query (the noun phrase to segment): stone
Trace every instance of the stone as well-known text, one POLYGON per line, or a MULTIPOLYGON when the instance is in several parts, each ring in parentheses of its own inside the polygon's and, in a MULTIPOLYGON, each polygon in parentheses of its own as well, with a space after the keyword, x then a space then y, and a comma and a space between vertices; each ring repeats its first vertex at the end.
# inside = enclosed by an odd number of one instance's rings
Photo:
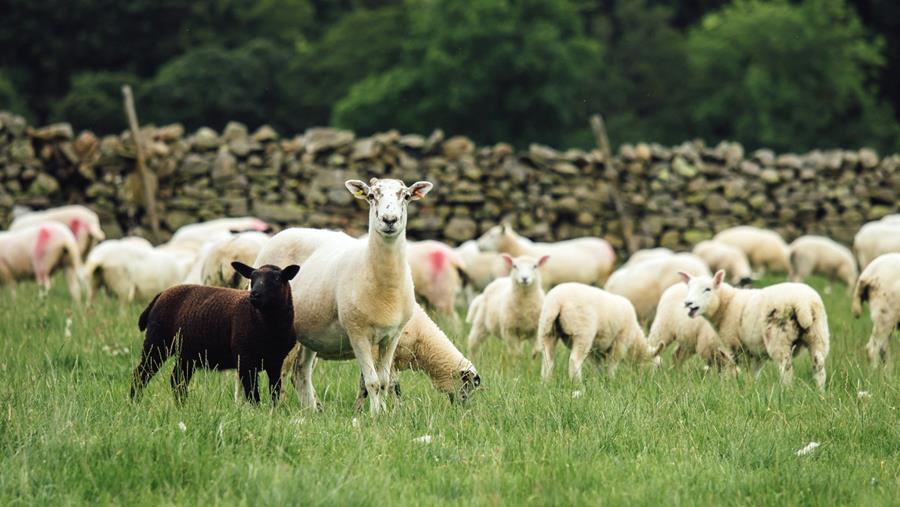
POLYGON ((709 193, 706 198, 704 204, 707 210, 711 212, 720 212, 725 211, 729 209, 729 202, 723 195, 716 193, 709 193))
POLYGON ((398 143, 400 146, 411 149, 418 150, 422 149, 425 145, 425 139, 422 135, 411 134, 409 135, 404 135, 399 138, 398 143))
POLYGON ((755 194, 749 198, 748 204, 755 210, 758 210, 763 208, 766 204, 768 202, 768 198, 763 194, 755 194))
POLYGON ((305 145, 306 152, 314 155, 320 152, 336 149, 348 145, 354 141, 355 135, 349 131, 330 128, 323 128, 319 127, 307 129, 304 135, 305 145))
POLYGON ((9 148, 11 159, 15 162, 23 164, 30 162, 35 158, 35 153, 32 145, 29 139, 22 138, 13 141, 9 148))
POLYGON ((253 133, 252 138, 255 141, 259 143, 276 142, 279 138, 277 132, 270 125, 264 125, 260 127, 253 133))
POLYGON ((469 218, 461 217, 452 217, 444 228, 443 233, 447 239, 459 242, 465 241, 474 238, 478 228, 475 221, 469 218))
POLYGON ((353 161, 369 160, 378 157, 381 153, 381 144, 372 138, 367 138, 356 141, 354 144, 352 153, 349 158, 353 161))
POLYGON ((253 215, 263 220, 290 223, 297 223, 301 222, 306 214, 306 210, 299 205, 287 203, 285 204, 273 204, 258 202, 253 203, 253 215))
POLYGON ((211 177, 214 182, 221 182, 229 180, 238 174, 237 171, 237 160, 227 149, 220 149, 212 166, 211 177))
POLYGON ((700 242, 708 239, 712 238, 712 233, 709 231, 693 229, 688 229, 683 234, 685 243, 689 245, 695 245, 700 242))
POLYGON ((474 143, 466 137, 462 136, 455 136, 446 140, 443 144, 443 156, 452 161, 458 160, 465 156, 471 155, 474 151, 474 143))
POLYGON ((540 144, 531 144, 529 147, 528 156, 530 160, 540 165, 549 165, 559 158, 558 152, 551 148, 540 144))
POLYGON ((243 124, 235 121, 231 121, 226 124, 224 131, 223 129, 222 137, 227 143, 236 139, 246 138, 248 135, 248 128, 243 124))
POLYGON ((190 154, 183 160, 178 173, 190 176, 205 175, 209 173, 210 165, 208 161, 202 156, 195 154, 190 154))
POLYGON ((565 175, 574 176, 579 174, 578 167, 571 163, 567 162, 557 162, 550 167, 555 172, 565 175))
POLYGON ((48 196, 55 193, 59 190, 60 186, 57 180, 48 174, 41 172, 35 178, 30 185, 27 193, 31 196, 48 196))
POLYGON ((858 154, 860 163, 864 169, 872 169, 878 166, 878 161, 879 161, 877 153, 873 150, 868 148, 862 148, 858 154))
POLYGON ((197 221, 193 214, 185 211, 177 210, 172 210, 167 212, 163 216, 163 220, 170 230, 174 231, 183 226, 191 224, 197 221))
POLYGON ((777 170, 768 168, 761 171, 760 175, 760 179, 769 185, 778 183, 781 179, 777 170))
POLYGON ((153 139, 167 143, 172 143, 182 138, 184 134, 184 126, 178 123, 172 124, 157 128, 153 133, 153 139))
POLYGON ((196 131, 192 137, 188 141, 191 146, 204 150, 209 150, 217 148, 221 143, 216 132, 208 127, 202 127, 196 131))
POLYGON ((698 172, 696 168, 690 164, 681 156, 676 156, 672 162, 672 167, 675 173, 685 178, 691 178, 697 175, 698 172))
POLYGON ((45 141, 58 140, 70 140, 74 138, 74 133, 71 124, 67 123, 56 123, 41 128, 33 129, 28 129, 28 133, 31 137, 45 141))
POLYGON ((659 240, 659 246, 675 250, 680 246, 681 242, 681 238, 679 232, 674 230, 669 230, 662 234, 659 240))

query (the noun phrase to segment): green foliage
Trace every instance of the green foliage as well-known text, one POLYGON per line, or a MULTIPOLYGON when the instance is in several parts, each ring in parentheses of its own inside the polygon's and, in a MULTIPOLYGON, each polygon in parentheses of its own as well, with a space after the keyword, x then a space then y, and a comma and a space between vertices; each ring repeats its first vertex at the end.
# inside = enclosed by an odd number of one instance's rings
POLYGON ((335 108, 334 123, 366 133, 390 126, 406 131, 425 132, 435 128, 469 135, 481 142, 509 141, 520 144, 531 142, 562 143, 564 133, 587 117, 577 112, 579 85, 587 75, 584 62, 598 55, 598 47, 583 35, 577 11, 565 0, 539 1, 478 0, 464 3, 450 0, 437 0, 420 4, 411 14, 411 31, 402 61, 385 72, 370 76, 353 87, 335 108))
POLYGON ((57 121, 67 121, 72 123, 76 129, 86 128, 94 130, 100 134, 117 133, 127 128, 127 121, 125 117, 121 88, 125 84, 135 85, 139 79, 133 74, 117 72, 80 73, 75 76, 68 93, 53 107, 52 118, 57 121))
POLYGON ((0 111, 7 110, 26 117, 30 117, 31 113, 24 98, 20 95, 11 79, 4 72, 0 71, 0 111))
POLYGON ((797 6, 784 1, 765 2, 739 1, 717 13, 705 16, 702 25, 690 31, 689 44, 695 92, 693 119, 697 134, 712 142, 722 138, 737 139, 751 146, 765 146, 780 150, 803 150, 815 147, 850 147, 868 145, 897 150, 898 128, 887 105, 880 101, 870 83, 875 72, 884 62, 878 42, 871 41, 858 18, 842 0, 807 0, 797 6))

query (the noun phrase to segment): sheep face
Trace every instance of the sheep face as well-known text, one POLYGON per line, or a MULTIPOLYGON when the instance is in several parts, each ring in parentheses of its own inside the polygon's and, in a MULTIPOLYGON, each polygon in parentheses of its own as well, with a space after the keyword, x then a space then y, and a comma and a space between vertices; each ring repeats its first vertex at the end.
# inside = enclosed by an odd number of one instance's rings
POLYGON ((235 260, 232 265, 236 272, 250 280, 250 301, 253 306, 261 310, 278 307, 291 302, 291 290, 289 282, 299 271, 299 265, 290 265, 282 269, 272 265, 265 265, 255 269, 235 260))
POLYGON ((546 255, 537 260, 532 257, 524 256, 514 258, 507 254, 503 254, 502 256, 507 266, 510 270, 509 275, 512 281, 516 284, 523 287, 528 287, 536 282, 540 282, 540 274, 538 270, 550 257, 546 255))
POLYGON ((358 180, 349 180, 344 184, 357 199, 366 200, 370 205, 369 222, 369 230, 386 239, 392 239, 397 237, 406 229, 407 215, 407 205, 411 201, 423 198, 433 187, 432 183, 424 181, 416 182, 408 188, 401 180, 372 178, 368 185, 358 180))
POLYGON ((452 403, 463 403, 467 401, 476 390, 480 387, 481 379, 474 367, 460 371, 461 385, 458 391, 449 393, 449 398, 452 403))
POLYGON ((726 274, 723 270, 719 270, 713 277, 703 276, 693 277, 688 274, 680 271, 679 274, 687 285, 688 289, 684 304, 689 317, 693 318, 699 315, 708 315, 713 314, 717 311, 719 303, 718 291, 726 274))

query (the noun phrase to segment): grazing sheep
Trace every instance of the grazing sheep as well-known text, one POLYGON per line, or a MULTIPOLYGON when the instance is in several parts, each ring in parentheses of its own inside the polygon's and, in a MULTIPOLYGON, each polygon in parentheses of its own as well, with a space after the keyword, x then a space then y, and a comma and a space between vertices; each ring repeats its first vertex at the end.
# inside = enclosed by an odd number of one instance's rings
POLYGON ((818 387, 824 391, 826 378, 825 362, 829 351, 829 329, 824 305, 818 293, 807 285, 795 283, 782 283, 759 289, 739 289, 723 282, 725 274, 721 269, 713 276, 692 276, 686 273, 679 273, 688 285, 688 293, 684 303, 686 314, 692 318, 702 315, 710 322, 724 344, 733 346, 740 343, 740 349, 732 349, 733 354, 745 353, 750 357, 756 377, 762 367, 764 358, 769 357, 778 364, 782 383, 789 384, 793 376, 792 356, 803 347, 809 350, 812 361, 813 376, 818 387))
POLYGON ((302 406, 312 408, 319 406, 311 379, 316 355, 340 355, 351 348, 364 376, 371 414, 378 413, 384 408, 383 396, 390 384, 390 372, 401 330, 412 315, 415 301, 412 277, 408 263, 405 234, 408 202, 423 198, 433 188, 430 182, 418 182, 408 187, 400 180, 372 178, 369 185, 357 180, 348 180, 345 185, 354 196, 369 203, 369 234, 366 240, 357 240, 342 233, 305 229, 292 229, 287 235, 283 232, 273 237, 257 258, 258 263, 293 255, 303 266, 292 284, 295 297, 295 331, 303 347, 293 377, 302 406), (309 254, 305 261, 299 259, 305 253, 309 254))
POLYGON ((74 236, 79 247, 80 254, 84 256, 91 247, 92 242, 98 242, 105 239, 105 235, 101 228, 98 215, 86 207, 79 205, 69 205, 40 211, 33 211, 17 216, 9 227, 10 231, 21 229, 50 222, 60 223, 68 227, 74 236))
POLYGON ((674 255, 674 252, 670 249, 662 247, 656 248, 642 249, 633 253, 622 266, 628 266, 643 261, 668 257, 674 255))
POLYGON ((879 221, 865 224, 854 237, 853 248, 859 263, 859 269, 865 269, 872 260, 886 253, 900 253, 900 223, 891 221, 879 221))
POLYGON ((407 255, 413 279, 415 292, 435 310, 451 317, 457 317, 459 313, 455 312, 455 303, 462 286, 460 273, 464 268, 464 263, 454 249, 440 242, 430 241, 409 242, 408 246, 407 255))
POLYGON ((566 283, 556 286, 547 293, 539 318, 538 339, 543 345, 542 377, 545 382, 551 378, 554 365, 556 343, 560 338, 571 350, 569 361, 569 377, 574 382, 581 382, 583 361, 589 357, 599 366, 604 363, 610 376, 614 375, 620 361, 629 356, 638 361, 652 361, 658 365, 658 354, 662 347, 651 348, 639 324, 633 307, 627 299, 595 287, 577 283, 566 283))
POLYGON ((677 345, 673 356, 674 366, 679 366, 695 352, 710 366, 736 371, 736 365, 730 349, 740 345, 736 343, 729 347, 724 346, 709 322, 704 319, 693 319, 687 316, 684 310, 684 303, 688 290, 686 284, 678 283, 666 289, 661 298, 648 336, 651 346, 664 348, 674 341, 677 345))
POLYGON ((492 281, 482 294, 474 299, 470 305, 466 320, 472 324, 468 340, 468 349, 470 354, 475 354, 485 338, 489 335, 499 336, 508 346, 518 348, 523 341, 531 339, 535 353, 540 350, 535 334, 544 296, 539 268, 545 265, 549 257, 545 255, 538 259, 527 256, 514 258, 504 253, 502 257, 510 268, 510 276, 492 281))
POLYGON ((49 291, 51 284, 51 275, 59 265, 63 267, 70 295, 76 302, 81 300, 82 262, 79 248, 74 236, 68 227, 57 222, 52 221, 17 229, 13 231, 0 232, 0 281, 11 285, 14 291, 16 281, 34 276, 44 292, 49 291))
POLYGON ((790 246, 790 257, 791 267, 789 278, 792 282, 802 282, 815 272, 825 275, 831 280, 838 279, 847 284, 848 289, 854 286, 858 273, 855 258, 849 249, 828 238, 820 236, 806 235, 795 240, 790 246))
POLYGON ((234 260, 247 264, 253 264, 261 249, 269 238, 265 233, 253 231, 236 234, 229 238, 216 241, 204 248, 200 261, 201 267, 201 281, 203 285, 222 287, 240 288, 242 277, 233 268, 231 264, 234 260))
POLYGON ((268 264, 257 269, 235 261, 233 268, 252 283, 250 291, 194 285, 181 285, 168 289, 157 295, 140 315, 138 328, 146 333, 140 362, 134 371, 131 397, 136 398, 170 355, 177 356, 171 380, 176 400, 181 401, 187 394, 187 388, 196 367, 223 370, 236 368, 246 399, 259 403, 258 372, 266 370, 273 404, 277 402, 281 387, 281 369, 284 358, 297 342, 293 328, 294 311, 290 282, 300 268, 296 265, 287 266, 283 269, 268 264))
POLYGON ((679 283, 680 279, 676 273, 680 270, 697 275, 706 275, 710 273, 705 263, 694 255, 685 253, 675 254, 653 258, 622 267, 611 276, 604 287, 606 291, 626 297, 632 304, 642 325, 646 328, 655 314, 657 305, 665 290, 674 284, 679 283))
POLYGON ((478 247, 484 251, 494 251, 508 254, 514 257, 527 256, 538 258, 546 255, 551 257, 548 263, 542 270, 542 282, 545 291, 562 282, 577 282, 592 285, 602 285, 614 268, 615 256, 612 248, 608 242, 600 238, 586 237, 552 243, 534 243, 518 235, 509 225, 504 224, 493 227, 478 239, 478 247))
POLYGON ((129 238, 122 240, 108 240, 101 243, 89 253, 85 266, 85 276, 88 287, 88 302, 92 301, 94 293, 103 285, 119 298, 129 302, 136 300, 148 300, 158 293, 183 281, 193 261, 192 257, 183 255, 179 251, 161 247, 153 248, 145 240, 138 238, 129 238))
POLYGON ((789 254, 789 247, 777 232, 750 226, 739 226, 724 230, 715 235, 714 240, 723 243, 731 245, 744 252, 754 269, 788 273, 790 269, 789 254))
POLYGON ((752 273, 749 261, 743 251, 731 245, 711 240, 700 241, 691 252, 706 263, 711 272, 722 270, 729 274, 729 283, 738 286, 749 286, 752 282, 752 273))
POLYGON ((895 329, 900 329, 900 253, 889 253, 880 256, 875 259, 863 270, 855 287, 853 296, 852 311, 855 317, 860 317, 864 301, 869 303, 869 311, 873 326, 869 341, 866 347, 872 367, 878 367, 880 363, 887 361, 889 353, 888 341, 895 329))
POLYGON ((468 302, 473 298, 475 292, 481 293, 494 279, 506 276, 506 270, 505 263, 498 252, 484 252, 479 249, 477 241, 470 240, 465 242, 455 249, 464 264, 462 270, 464 283, 469 293, 468 302))

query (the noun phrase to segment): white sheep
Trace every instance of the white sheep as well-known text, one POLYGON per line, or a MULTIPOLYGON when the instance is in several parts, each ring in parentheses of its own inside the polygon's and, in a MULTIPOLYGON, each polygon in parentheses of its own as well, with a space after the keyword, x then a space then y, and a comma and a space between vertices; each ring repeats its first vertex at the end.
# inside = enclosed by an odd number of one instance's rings
POLYGON ((731 350, 740 344, 734 343, 727 347, 722 344, 718 335, 707 320, 690 318, 686 313, 684 303, 689 288, 683 283, 678 283, 666 289, 661 298, 648 336, 651 346, 664 348, 674 341, 677 345, 673 356, 674 366, 679 366, 695 352, 709 366, 714 366, 736 372, 736 366, 731 350))
POLYGON ((862 311, 863 303, 869 302, 869 311, 873 326, 869 341, 866 346, 870 362, 873 367, 878 367, 880 363, 886 362, 889 354, 888 341, 895 329, 900 329, 900 253, 889 253, 880 256, 873 260, 862 272, 855 287, 853 296, 852 311, 855 317, 859 317, 862 311))
POLYGON ((751 285, 753 276, 748 258, 743 251, 729 244, 711 240, 704 240, 694 246, 692 253, 706 263, 711 272, 722 270, 729 274, 729 281, 732 285, 741 286, 751 285))
POLYGON ((109 240, 102 242, 89 253, 85 263, 85 276, 88 286, 88 301, 92 302, 95 292, 103 285, 119 298, 128 302, 137 300, 144 301, 148 300, 158 293, 183 281, 193 262, 193 257, 186 257, 171 249, 153 248, 147 241, 140 238, 127 238, 120 240, 109 240))
POLYGON ((782 283, 759 289, 740 289, 723 282, 725 274, 721 269, 713 277, 705 276, 694 277, 686 273, 679 273, 688 285, 688 293, 684 302, 686 314, 692 318, 702 316, 710 322, 724 344, 729 345, 740 343, 740 348, 731 350, 734 355, 746 354, 751 359, 754 375, 758 375, 766 357, 771 358, 779 367, 782 384, 789 384, 793 377, 792 357, 798 348, 806 347, 810 354, 814 379, 819 388, 824 390, 826 378, 825 362, 829 351, 829 331, 825 307, 819 294, 808 285, 796 283, 782 283))
MULTIPOLYGON (((461 259, 464 265, 462 270, 464 277, 463 281, 470 293, 483 291, 490 282, 507 274, 505 263, 499 253, 481 251, 476 240, 470 240, 463 243, 454 250, 461 259)), ((474 294, 466 300, 470 302, 474 294)))
POLYGON ((549 256, 544 256, 538 259, 527 256, 513 257, 503 253, 503 259, 510 268, 510 276, 496 279, 488 285, 484 292, 473 300, 469 308, 466 320, 472 324, 468 338, 468 352, 474 355, 488 335, 500 337, 510 347, 519 348, 524 340, 531 340, 535 352, 540 351, 540 344, 535 340, 538 320, 541 310, 544 294, 541 284, 541 273, 538 269, 547 264, 549 256))
POLYGON ((865 224, 854 237, 853 248, 859 264, 859 268, 864 270, 871 261, 883 254, 900 252, 900 222, 886 221, 878 221, 865 224))
POLYGON ((210 242, 229 237, 233 234, 239 232, 256 231, 263 232, 269 229, 268 223, 254 217, 239 217, 237 218, 223 218, 182 226, 176 231, 166 245, 167 247, 193 251, 195 255, 199 254, 204 245, 210 242))
POLYGON ((0 281, 12 285, 14 291, 16 281, 34 276, 44 294, 51 288, 51 275, 59 266, 63 267, 70 295, 74 300, 79 301, 81 296, 82 269, 82 261, 79 248, 74 236, 68 227, 55 221, 24 227, 12 231, 0 232, 0 281))
POLYGON ((893 214, 887 215, 881 218, 880 221, 886 223, 893 223, 900 224, 900 213, 896 214, 893 214))
POLYGON ((301 264, 300 273, 291 281, 295 308, 295 329, 302 348, 293 376, 302 405, 311 408, 318 406, 311 376, 316 355, 331 356, 353 351, 364 379, 371 413, 379 413, 384 407, 384 396, 391 382, 390 373, 400 332, 412 315, 415 301, 411 272, 407 260, 406 230, 408 202, 422 198, 433 188, 430 182, 418 182, 408 187, 400 180, 373 178, 368 185, 358 180, 347 180, 346 187, 355 197, 369 202, 369 234, 366 240, 358 240, 341 233, 322 231, 293 230, 290 235, 300 246, 291 246, 291 239, 280 240, 281 233, 270 240, 276 247, 263 249, 255 262, 266 264, 271 263, 269 259, 306 251, 303 242, 319 244, 307 258, 294 257, 292 262, 301 264))
POLYGON ((82 256, 86 254, 93 242, 98 242, 105 239, 105 235, 101 228, 98 215, 87 207, 79 205, 67 205, 40 211, 33 211, 17 216, 10 225, 9 230, 19 230, 24 228, 49 222, 61 223, 70 229, 75 238, 82 256))
POLYGON ((231 262, 238 261, 250 265, 254 262, 262 247, 269 240, 269 236, 261 232, 252 231, 240 233, 228 238, 213 242, 205 248, 199 261, 201 265, 200 272, 201 283, 205 285, 234 288, 239 288, 244 285, 242 276, 233 269, 231 262))
POLYGON ((826 276, 831 280, 837 279, 842 281, 847 285, 848 289, 854 286, 858 275, 856 260, 848 248, 826 237, 810 235, 805 235, 797 239, 790 244, 790 257, 791 269, 789 275, 789 279, 794 282, 802 282, 815 272, 826 276))
POLYGON ((646 328, 653 318, 658 303, 664 291, 681 280, 677 274, 678 270, 698 275, 709 275, 710 271, 702 260, 691 254, 680 253, 672 255, 652 258, 625 266, 616 271, 609 279, 604 287, 606 291, 626 297, 633 305, 640 321, 646 328))
POLYGON ((662 258, 669 257, 675 254, 671 249, 663 247, 658 247, 656 248, 642 249, 635 252, 631 255, 623 265, 624 266, 628 266, 643 261, 662 258))
POLYGON ((714 236, 714 240, 734 246, 744 252, 754 269, 788 273, 790 268, 789 255, 789 248, 787 244, 777 232, 750 226, 737 226, 722 231, 714 236))
POLYGON ((454 249, 438 241, 428 240, 427 241, 409 242, 407 254, 416 293, 435 310, 451 317, 458 317, 455 307, 457 297, 462 287, 460 272, 465 268, 464 262, 454 249))
POLYGON ((574 382, 581 382, 583 361, 589 357, 599 366, 604 362, 610 377, 614 374, 620 361, 627 357, 643 362, 652 361, 658 365, 658 354, 661 346, 655 349, 651 348, 639 324, 633 307, 627 299, 595 287, 577 283, 564 283, 553 288, 547 294, 539 317, 538 338, 543 347, 542 378, 545 382, 551 378, 554 365, 556 344, 560 339, 571 348, 569 359, 569 377, 574 382))
POLYGON ((547 255, 551 258, 542 270, 542 282, 545 290, 564 282, 577 282, 592 285, 602 285, 615 267, 615 254, 609 243, 601 238, 586 237, 552 243, 536 243, 520 236, 508 225, 504 224, 493 227, 478 239, 478 245, 481 250, 506 253, 514 257, 527 256, 538 258, 547 255))

